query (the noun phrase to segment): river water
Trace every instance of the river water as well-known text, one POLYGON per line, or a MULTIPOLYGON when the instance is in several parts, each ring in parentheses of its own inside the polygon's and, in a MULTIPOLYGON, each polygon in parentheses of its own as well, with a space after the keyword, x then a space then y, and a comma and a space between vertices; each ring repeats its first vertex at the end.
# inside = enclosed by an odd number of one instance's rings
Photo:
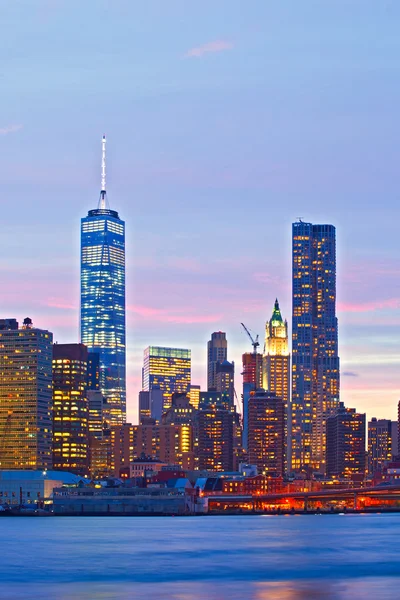
POLYGON ((0 599, 105 600, 157 599, 192 600, 348 600, 400 600, 400 515, 376 515, 245 516, 173 517, 128 517, 0 518, 0 599))

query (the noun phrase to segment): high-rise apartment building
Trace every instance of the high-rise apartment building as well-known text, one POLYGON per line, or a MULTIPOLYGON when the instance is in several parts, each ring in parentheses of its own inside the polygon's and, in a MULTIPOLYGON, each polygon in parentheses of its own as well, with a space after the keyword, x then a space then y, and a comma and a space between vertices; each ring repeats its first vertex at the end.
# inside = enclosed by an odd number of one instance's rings
POLYGON ((284 410, 285 434, 285 471, 287 464, 291 464, 290 453, 290 422, 289 418, 290 400, 290 358, 288 336, 288 326, 287 321, 282 318, 278 300, 276 299, 271 319, 266 323, 265 332, 265 338, 263 362, 263 388, 269 392, 279 397, 283 400, 284 410))
POLYGON ((354 408, 345 408, 343 403, 341 402, 336 410, 335 414, 327 418, 326 429, 327 433, 326 474, 330 477, 335 476, 341 478, 350 479, 354 476, 364 476, 366 467, 366 415, 358 413, 354 408))
POLYGON ((212 333, 211 338, 208 342, 207 347, 207 384, 208 390, 216 389, 216 366, 219 361, 221 363, 227 360, 227 346, 226 333, 220 331, 212 333))
POLYGON ((33 327, 31 319, 26 318, 21 329, 15 319, 0 319, 0 469, 35 469, 45 470, 52 467, 52 351, 53 335, 48 331, 33 327))
POLYGON ((285 412, 283 399, 272 392, 268 392, 263 390, 259 390, 250 393, 248 408, 249 431, 248 432, 248 459, 250 464, 257 465, 258 472, 266 475, 281 476, 284 474, 285 455, 285 421, 284 416, 285 412))
POLYGON ((326 420, 338 408, 340 380, 338 348, 338 325, 336 315, 336 238, 335 227, 331 225, 315 225, 300 221, 293 224, 293 304, 292 327, 292 375, 291 444, 292 470, 301 470, 308 467, 324 472, 326 456, 326 420))
POLYGON ((125 322, 125 224, 116 211, 109 208, 107 200, 105 177, 105 138, 103 138, 102 183, 98 208, 89 211, 88 216, 81 220, 81 313, 80 318, 81 342, 85 344, 90 352, 99 354, 100 388, 106 400, 105 419, 109 424, 122 424, 126 417, 126 345, 125 322))
POLYGON ((53 469, 68 471, 84 476, 88 474, 89 466, 88 408, 87 387, 88 354, 86 346, 82 344, 54 344, 53 349, 53 469))
POLYGON ((368 470, 370 475, 374 475, 376 471, 382 471, 383 467, 387 465, 388 462, 392 460, 392 420, 373 418, 368 423, 368 470))
POLYGON ((144 352, 143 380, 142 387, 144 391, 149 391, 154 387, 159 387, 164 396, 164 410, 168 409, 171 405, 173 392, 181 392, 185 393, 189 392, 191 381, 191 351, 186 349, 149 346, 144 352))

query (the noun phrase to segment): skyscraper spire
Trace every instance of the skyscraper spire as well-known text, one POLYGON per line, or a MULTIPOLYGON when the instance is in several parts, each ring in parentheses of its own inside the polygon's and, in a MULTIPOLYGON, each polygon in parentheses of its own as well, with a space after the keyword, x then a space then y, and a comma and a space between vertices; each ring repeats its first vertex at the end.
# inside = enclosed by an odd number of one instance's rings
POLYGON ((106 181, 106 137, 107 136, 103 135, 102 142, 102 150, 101 173, 101 189, 98 208, 101 209, 107 209, 106 181))

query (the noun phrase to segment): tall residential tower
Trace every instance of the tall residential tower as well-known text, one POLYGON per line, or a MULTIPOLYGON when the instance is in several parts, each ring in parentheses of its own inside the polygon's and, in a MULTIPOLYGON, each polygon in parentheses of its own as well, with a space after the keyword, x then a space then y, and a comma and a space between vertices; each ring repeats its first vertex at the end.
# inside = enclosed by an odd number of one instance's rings
POLYGON ((102 139, 102 167, 101 188, 98 208, 89 211, 88 216, 81 220, 81 313, 80 318, 81 340, 87 347, 90 353, 98 352, 100 361, 100 389, 106 399, 104 417, 109 424, 122 424, 126 417, 126 346, 125 323, 125 224, 116 211, 109 209, 106 190, 105 153, 105 137, 102 139))
POLYGON ((308 467, 324 472, 326 457, 326 419, 337 410, 339 403, 340 376, 338 350, 338 324, 336 316, 336 236, 335 227, 331 225, 315 225, 300 221, 293 224, 293 290, 292 345, 292 470, 301 470, 308 467))

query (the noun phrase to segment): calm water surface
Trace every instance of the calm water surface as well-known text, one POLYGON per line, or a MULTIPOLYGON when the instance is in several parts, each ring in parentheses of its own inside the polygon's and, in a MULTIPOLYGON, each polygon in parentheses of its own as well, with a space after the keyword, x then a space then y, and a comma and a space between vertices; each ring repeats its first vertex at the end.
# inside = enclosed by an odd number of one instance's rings
POLYGON ((26 598, 45 600, 117 600, 159 598, 165 600, 303 600, 326 599, 400 600, 400 515, 317 515, 313 516, 270 516, 179 518, 0 518, 0 598, 10 600, 26 598))

